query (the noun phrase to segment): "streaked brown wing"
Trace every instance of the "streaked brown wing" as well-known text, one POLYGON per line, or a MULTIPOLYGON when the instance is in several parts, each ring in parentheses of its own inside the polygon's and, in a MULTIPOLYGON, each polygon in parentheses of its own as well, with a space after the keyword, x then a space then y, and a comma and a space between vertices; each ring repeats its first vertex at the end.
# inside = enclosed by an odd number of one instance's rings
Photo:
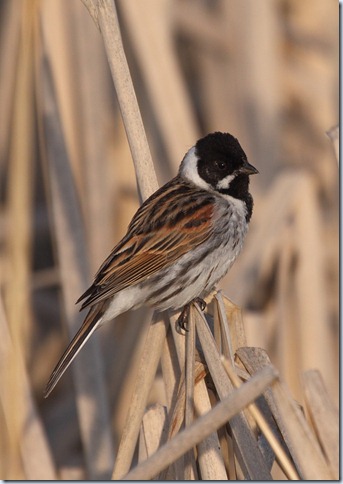
POLYGON ((206 241, 212 232, 213 197, 206 192, 198 189, 189 184, 175 180, 166 185, 143 204, 131 222, 128 233, 114 249, 100 268, 91 287, 81 296, 80 300, 86 298, 81 308, 93 305, 112 296, 125 288, 138 283, 170 265, 186 253, 206 241), (165 203, 166 197, 170 198, 170 203, 165 203))

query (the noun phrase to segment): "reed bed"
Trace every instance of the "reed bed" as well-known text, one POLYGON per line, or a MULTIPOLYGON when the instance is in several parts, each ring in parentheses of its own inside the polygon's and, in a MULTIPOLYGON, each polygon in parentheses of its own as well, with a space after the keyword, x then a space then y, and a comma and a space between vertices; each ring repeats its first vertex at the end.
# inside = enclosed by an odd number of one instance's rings
POLYGON ((57 479, 196 480, 339 479, 338 396, 339 392, 338 217, 338 4, 332 0, 263 0, 180 1, 176 0, 82 0, 22 0, 1 2, 0 24, 0 159, 1 181, 0 214, 0 321, 2 338, 0 344, 0 479, 52 480, 57 479), (43 388, 62 350, 83 320, 74 302, 90 283, 94 272, 124 231, 139 203, 175 174, 183 155, 200 135, 219 129, 236 135, 260 174, 251 181, 255 207, 249 234, 242 254, 226 278, 208 299, 205 314, 194 304, 187 331, 181 335, 175 328, 177 314, 157 314, 145 308, 122 315, 93 335, 47 401, 43 399, 43 388))

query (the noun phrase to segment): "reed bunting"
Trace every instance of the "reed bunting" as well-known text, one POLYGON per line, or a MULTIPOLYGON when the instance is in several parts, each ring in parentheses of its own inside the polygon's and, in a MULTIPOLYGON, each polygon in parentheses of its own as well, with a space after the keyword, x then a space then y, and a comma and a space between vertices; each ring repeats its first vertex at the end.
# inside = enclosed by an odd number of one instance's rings
POLYGON ((99 269, 92 284, 77 302, 83 301, 81 309, 90 308, 82 325, 56 366, 46 386, 45 397, 49 395, 64 372, 86 342, 97 328, 125 311, 145 305, 151 306, 160 311, 184 308, 179 319, 179 325, 184 328, 190 303, 195 300, 201 301, 227 272, 240 252, 252 213, 253 200, 249 190, 249 175, 259 173, 249 162, 237 139, 227 133, 215 132, 199 140, 184 156, 177 175, 145 201, 135 214, 124 237, 115 247, 99 269))

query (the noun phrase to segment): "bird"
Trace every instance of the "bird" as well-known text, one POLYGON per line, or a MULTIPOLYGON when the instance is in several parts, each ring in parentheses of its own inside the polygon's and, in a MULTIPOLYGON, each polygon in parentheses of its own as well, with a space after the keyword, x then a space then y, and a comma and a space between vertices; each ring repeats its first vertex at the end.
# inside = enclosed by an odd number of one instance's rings
POLYGON ((45 398, 49 395, 70 364, 97 328, 124 312, 145 305, 159 311, 181 310, 177 327, 186 329, 190 305, 199 301, 201 309, 205 309, 204 299, 228 271, 241 251, 253 210, 253 198, 249 191, 249 176, 260 172, 248 160, 237 138, 226 132, 216 131, 201 138, 186 153, 180 165, 177 175, 154 193, 142 204, 131 220, 126 234, 112 250, 97 272, 91 285, 76 302, 82 302, 80 311, 88 307, 88 312, 80 328, 63 354, 52 373, 44 391, 45 398))

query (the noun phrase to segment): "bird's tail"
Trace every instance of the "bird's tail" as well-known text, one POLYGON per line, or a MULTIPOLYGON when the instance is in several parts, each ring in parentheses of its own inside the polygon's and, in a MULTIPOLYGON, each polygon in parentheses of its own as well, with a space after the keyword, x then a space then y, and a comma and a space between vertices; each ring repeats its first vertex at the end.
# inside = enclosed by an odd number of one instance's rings
POLYGON ((97 305, 91 308, 85 319, 85 320, 80 328, 63 354, 53 371, 48 381, 44 391, 44 398, 48 397, 48 396, 54 388, 66 370, 84 345, 101 322, 103 314, 103 311, 98 309, 97 305))

